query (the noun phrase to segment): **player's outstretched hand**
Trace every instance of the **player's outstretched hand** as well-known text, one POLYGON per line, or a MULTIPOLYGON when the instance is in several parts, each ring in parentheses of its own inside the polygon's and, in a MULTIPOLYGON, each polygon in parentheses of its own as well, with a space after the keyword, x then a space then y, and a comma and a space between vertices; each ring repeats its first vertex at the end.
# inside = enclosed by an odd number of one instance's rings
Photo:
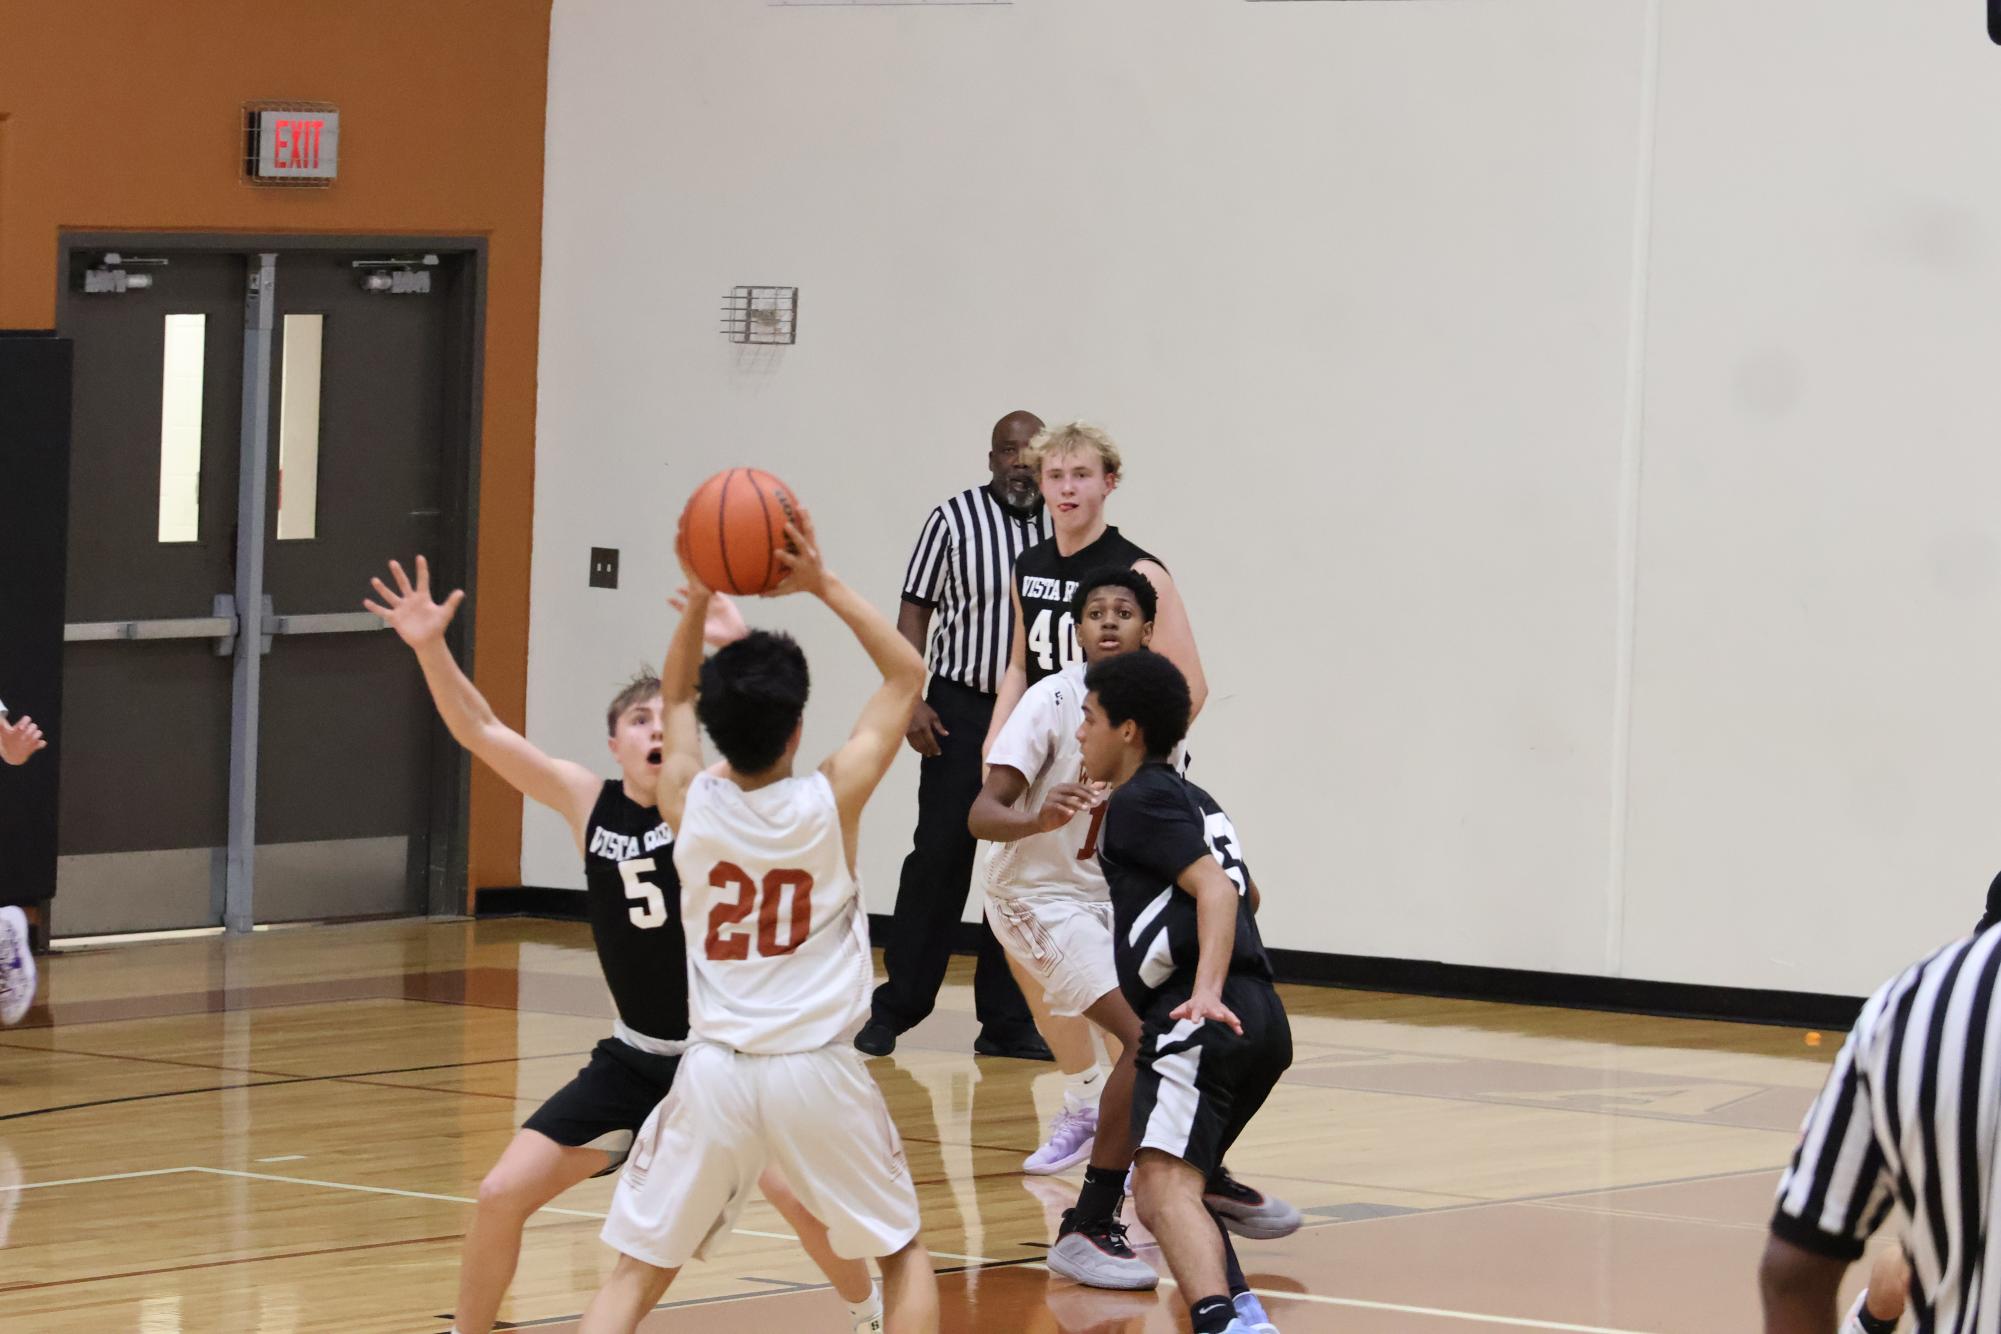
POLYGON ((801 592, 819 596, 824 594, 828 576, 823 563, 810 513, 801 505, 796 521, 787 524, 785 532, 791 549, 780 548, 773 554, 787 571, 785 578, 765 596, 777 597, 801 592))
POLYGON ((1189 1000, 1173 1010, 1170 1017, 1176 1020, 1191 1020, 1197 1023, 1217 1021, 1227 1025, 1240 1037, 1244 1029, 1236 1015, 1223 1003, 1219 994, 1196 991, 1189 1000))
POLYGON ((0 716, 0 760, 15 766, 25 764, 32 755, 45 748, 48 744, 40 728, 31 717, 25 715, 17 721, 10 722, 4 716, 0 716))
POLYGON ((416 559, 417 576, 414 586, 399 562, 391 560, 389 568, 396 585, 394 592, 378 576, 370 582, 381 601, 365 598, 363 605, 397 633, 409 647, 418 649, 441 639, 464 598, 464 590, 454 590, 441 604, 433 600, 427 560, 420 554, 416 559))
POLYGON ((1063 783, 1055 786, 1049 791, 1037 816, 1039 828, 1045 833, 1059 829, 1080 814, 1097 806, 1105 799, 1105 790, 1102 785, 1081 783, 1063 783))
MULTIPOLYGON (((728 595, 717 592, 710 594, 704 625, 704 640, 712 648, 720 648, 746 637, 749 631, 738 607, 728 595)), ((694 593, 694 586, 684 586, 669 598, 670 606, 678 613, 685 614, 690 600, 694 593)))

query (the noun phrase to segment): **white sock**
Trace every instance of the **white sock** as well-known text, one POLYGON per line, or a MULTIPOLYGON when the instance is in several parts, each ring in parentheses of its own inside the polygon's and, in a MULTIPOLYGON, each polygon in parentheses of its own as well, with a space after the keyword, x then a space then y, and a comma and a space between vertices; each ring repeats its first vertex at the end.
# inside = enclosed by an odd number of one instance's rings
POLYGON ((1106 1072, 1104 1066, 1096 1066, 1066 1082, 1064 1092, 1066 1111, 1075 1112, 1096 1107, 1102 1089, 1103 1079, 1106 1072))
POLYGON ((881 1291, 875 1280, 871 1279, 870 1294, 863 1302, 849 1305, 850 1319, 857 1322, 867 1318, 880 1317, 883 1313, 881 1291))

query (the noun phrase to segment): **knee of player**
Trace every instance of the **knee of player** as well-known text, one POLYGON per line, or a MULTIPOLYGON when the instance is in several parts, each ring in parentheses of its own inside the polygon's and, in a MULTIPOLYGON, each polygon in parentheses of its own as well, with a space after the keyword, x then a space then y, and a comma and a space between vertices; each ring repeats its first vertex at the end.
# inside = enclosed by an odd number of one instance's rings
POLYGON ((541 1191, 539 1182, 530 1177, 497 1166, 481 1181, 477 1194, 478 1207, 483 1212, 514 1216, 524 1219, 553 1197, 553 1192, 541 1191))
POLYGON ((1133 1172, 1133 1198, 1136 1213, 1149 1230, 1155 1230, 1154 1225, 1168 1210, 1175 1185, 1173 1172, 1169 1161, 1156 1150, 1141 1150, 1135 1157, 1133 1172))

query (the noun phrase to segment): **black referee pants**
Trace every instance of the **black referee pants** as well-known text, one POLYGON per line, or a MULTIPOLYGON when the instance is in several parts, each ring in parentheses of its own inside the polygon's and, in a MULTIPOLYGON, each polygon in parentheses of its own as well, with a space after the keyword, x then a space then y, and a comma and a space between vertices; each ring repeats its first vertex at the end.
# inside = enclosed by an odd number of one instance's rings
MULTIPOLYGON (((900 1034, 925 1018, 933 1009, 968 897, 977 841, 967 828, 968 814, 982 784, 981 748, 991 720, 995 697, 934 676, 926 697, 949 734, 939 740, 941 754, 921 759, 917 822, 912 850, 903 863, 892 920, 884 945, 887 978, 873 993, 872 1018, 900 1034)), ((982 916, 975 979, 976 1013, 986 1034, 1004 1040, 1033 1034, 1033 1018, 1006 964, 1005 954, 982 916)))

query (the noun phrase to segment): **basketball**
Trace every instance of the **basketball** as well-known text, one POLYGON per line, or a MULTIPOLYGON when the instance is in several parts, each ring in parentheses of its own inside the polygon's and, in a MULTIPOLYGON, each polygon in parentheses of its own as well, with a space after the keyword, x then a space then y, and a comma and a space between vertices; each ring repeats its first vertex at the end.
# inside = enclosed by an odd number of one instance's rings
POLYGON ((735 467, 714 475, 694 491, 682 513, 679 530, 683 548, 697 576, 711 589, 738 595, 755 595, 770 591, 784 579, 788 570, 774 555, 780 549, 793 550, 784 530, 788 522, 796 521, 799 505, 789 488, 772 474, 755 468, 735 467))

